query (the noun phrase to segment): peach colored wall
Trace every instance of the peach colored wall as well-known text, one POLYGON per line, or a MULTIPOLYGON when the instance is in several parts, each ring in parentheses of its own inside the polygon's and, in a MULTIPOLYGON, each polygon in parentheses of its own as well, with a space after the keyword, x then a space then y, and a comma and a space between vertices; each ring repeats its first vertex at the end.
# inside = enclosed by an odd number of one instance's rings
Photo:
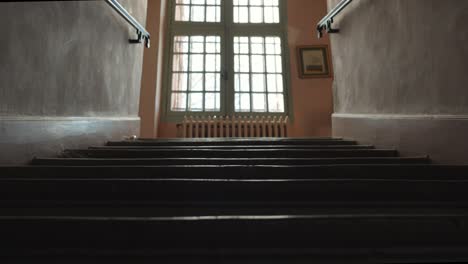
POLYGON ((298 74, 296 47, 302 45, 329 45, 328 35, 319 40, 315 30, 317 22, 321 20, 327 13, 327 0, 288 0, 288 34, 290 51, 291 73, 291 83, 294 113, 294 120, 290 126, 291 136, 296 137, 322 137, 331 135, 331 117, 333 110, 332 78, 308 79, 299 79, 298 74))
MULTIPOLYGON (((324 44, 329 45, 329 41, 328 36, 320 40, 316 38, 315 26, 320 19, 327 14, 327 4, 326 0, 288 0, 288 15, 289 19, 288 28, 290 52, 291 82, 291 91, 294 115, 294 118, 290 125, 290 136, 297 137, 322 137, 331 135, 331 117, 333 109, 332 82, 332 78, 312 79, 300 79, 298 76, 296 46, 305 45, 317 45, 324 44)), ((159 122, 158 137, 169 138, 176 137, 177 133, 176 128, 174 123, 159 122)))

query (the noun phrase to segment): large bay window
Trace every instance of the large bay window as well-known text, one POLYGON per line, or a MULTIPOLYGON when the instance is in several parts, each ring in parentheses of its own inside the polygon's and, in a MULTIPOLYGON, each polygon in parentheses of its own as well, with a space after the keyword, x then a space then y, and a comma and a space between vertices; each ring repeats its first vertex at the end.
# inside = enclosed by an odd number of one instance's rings
POLYGON ((287 0, 171 0, 170 9, 172 15, 169 24, 169 43, 165 84, 166 94, 166 117, 175 118, 193 114, 232 115, 238 114, 247 115, 285 115, 288 111, 288 63, 284 7, 287 0))

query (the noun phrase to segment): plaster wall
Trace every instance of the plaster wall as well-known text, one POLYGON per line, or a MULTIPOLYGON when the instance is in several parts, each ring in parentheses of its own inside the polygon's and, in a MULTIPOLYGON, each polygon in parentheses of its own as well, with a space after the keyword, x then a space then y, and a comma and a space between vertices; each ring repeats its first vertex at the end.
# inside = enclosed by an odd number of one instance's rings
MULTIPOLYGON (((450 0, 391 0, 361 0, 353 2, 335 21, 334 26, 340 29, 340 33, 331 37, 333 61, 335 69, 333 135, 349 137, 383 146, 393 146, 409 153, 429 154, 438 161, 468 161, 468 151, 460 151, 468 146, 468 141, 462 137, 454 138, 451 130, 458 129, 468 132, 466 123, 468 114, 468 74, 468 6, 468 1, 450 0), (461 148, 453 152, 447 148, 461 148)), ((328 0, 329 9, 337 4, 339 0, 328 0)))
MULTIPOLYGON (((57 2, 22 2, 0 3, 0 70, 0 127, 1 147, 10 142, 9 149, 47 149, 47 151, 30 152, 18 155, 17 163, 31 155, 54 155, 54 151, 68 146, 70 142, 82 142, 100 144, 111 137, 119 137, 133 133, 138 134, 139 128, 138 106, 142 71, 143 45, 130 45, 127 39, 136 37, 135 31, 113 10, 103 1, 73 1, 57 2), (44 133, 43 128, 56 123, 58 119, 67 128, 44 133), (14 133, 14 127, 28 131, 28 137, 20 137, 21 131, 14 133), (82 124, 87 121, 94 122, 87 134, 82 124), (84 140, 91 132, 93 140, 84 140), (61 141, 70 134, 66 141, 61 141)), ((145 26, 147 0, 123 0, 119 2, 145 26)))
MULTIPOLYGON (((296 47, 300 45, 329 45, 329 38, 317 39, 315 30, 315 26, 320 19, 327 14, 327 4, 326 0, 287 0, 288 16, 288 40, 290 56, 291 82, 291 88, 293 120, 289 126, 290 136, 295 137, 323 137, 331 135, 331 116, 333 111, 332 78, 310 79, 299 79, 296 51, 296 47)), ((158 133, 160 137, 172 138, 177 136, 176 123, 165 122, 164 119, 160 119, 158 133)))

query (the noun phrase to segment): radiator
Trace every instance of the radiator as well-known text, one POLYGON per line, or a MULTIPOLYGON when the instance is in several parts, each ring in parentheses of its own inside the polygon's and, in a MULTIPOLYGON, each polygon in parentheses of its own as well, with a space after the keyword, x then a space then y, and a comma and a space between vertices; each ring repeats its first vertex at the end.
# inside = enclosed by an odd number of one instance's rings
POLYGON ((182 123, 177 125, 178 131, 178 136, 184 138, 248 138, 271 137, 288 137, 288 117, 265 117, 229 116, 218 117, 216 116, 191 116, 189 117, 185 117, 182 123))

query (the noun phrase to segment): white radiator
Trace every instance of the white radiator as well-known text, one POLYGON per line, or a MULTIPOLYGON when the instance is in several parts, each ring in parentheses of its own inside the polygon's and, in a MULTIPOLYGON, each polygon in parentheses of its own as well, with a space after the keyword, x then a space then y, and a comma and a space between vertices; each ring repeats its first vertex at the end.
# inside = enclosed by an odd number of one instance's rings
POLYGON ((227 116, 223 117, 211 116, 199 116, 191 117, 184 117, 182 124, 178 124, 178 136, 184 138, 248 138, 271 137, 288 137, 288 117, 267 117, 227 116))

